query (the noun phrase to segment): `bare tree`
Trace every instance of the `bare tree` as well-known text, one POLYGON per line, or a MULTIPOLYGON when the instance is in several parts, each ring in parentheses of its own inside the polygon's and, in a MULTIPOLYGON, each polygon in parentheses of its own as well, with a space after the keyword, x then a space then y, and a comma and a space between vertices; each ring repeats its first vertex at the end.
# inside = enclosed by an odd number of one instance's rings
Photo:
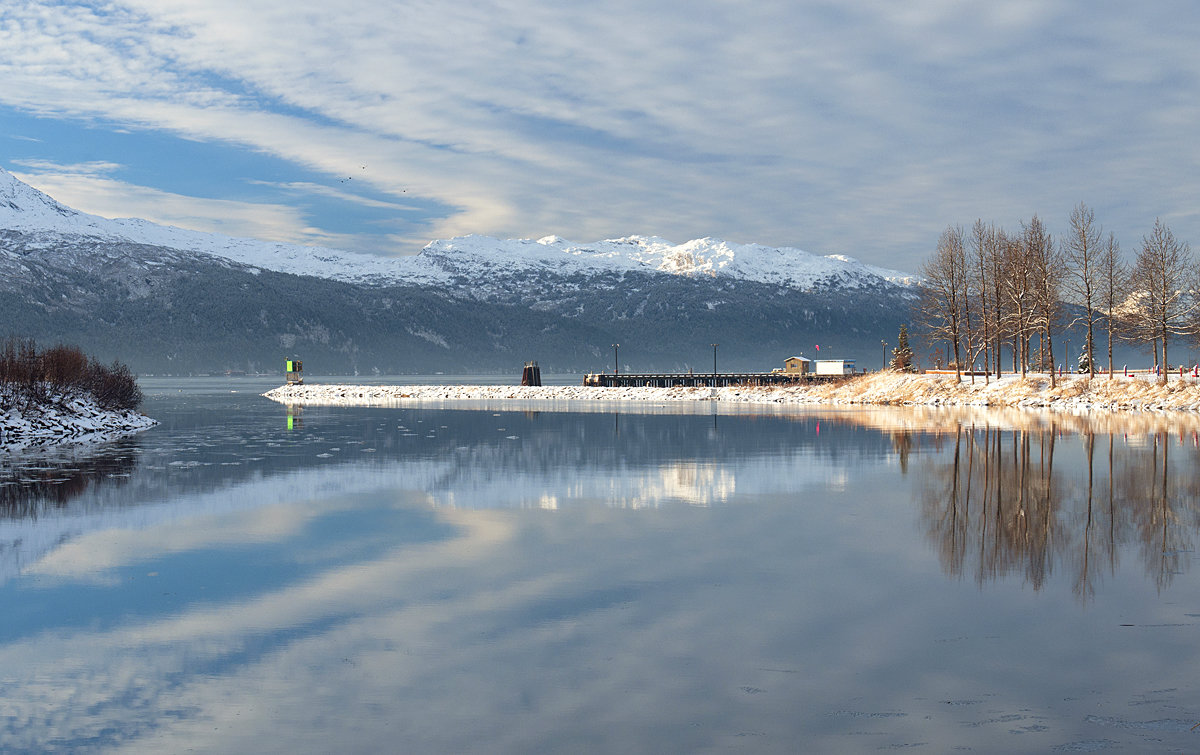
POLYGON ((1085 352, 1087 356, 1089 381, 1095 373, 1094 344, 1094 326, 1104 281, 1102 261, 1104 250, 1101 244, 1101 229, 1095 224, 1093 211, 1081 202, 1073 210, 1070 217, 1070 233, 1061 243, 1062 254, 1067 264, 1064 279, 1064 290, 1073 303, 1083 307, 1084 313, 1082 319, 1086 326, 1085 352))
POLYGON ((966 328, 967 304, 967 276, 962 227, 949 227, 941 233, 933 258, 922 265, 921 274, 924 280, 921 287, 920 318, 931 340, 944 339, 950 343, 955 365, 956 382, 961 382, 961 350, 966 328))
POLYGON ((1063 266, 1057 247, 1035 214, 1028 224, 1023 224, 1022 244, 1025 248, 1025 258, 1031 278, 1034 308, 1030 320, 1031 333, 1039 334, 1039 352, 1043 369, 1048 367, 1051 387, 1056 383, 1052 332, 1061 314, 1061 285, 1063 266))
POLYGON ((1126 299, 1128 286, 1128 272, 1121 257, 1120 247, 1114 235, 1110 232, 1098 260, 1100 287, 1099 295, 1107 326, 1107 342, 1108 374, 1110 381, 1113 374, 1113 339, 1121 321, 1116 310, 1119 304, 1126 299))
POLYGON ((1005 236, 1002 252, 1002 267, 1000 279, 1004 305, 1003 329, 1011 336, 1013 345, 1014 371, 1019 370, 1022 377, 1026 375, 1029 362, 1029 342, 1033 329, 1035 293, 1035 281, 1028 255, 1028 249, 1023 237, 1005 236))
POLYGON ((1167 352, 1170 336, 1190 335, 1195 332, 1194 315, 1197 310, 1196 286, 1192 269, 1190 247, 1185 243, 1177 241, 1169 228, 1157 218, 1149 236, 1145 236, 1131 275, 1132 288, 1142 300, 1140 326, 1155 339, 1161 342, 1162 354, 1159 383, 1166 383, 1169 366, 1167 352))
MULTIPOLYGON (((995 363, 996 372, 999 377, 999 306, 996 285, 992 278, 996 271, 999 254, 997 229, 991 225, 985 225, 980 218, 973 225, 971 237, 972 255, 969 272, 971 296, 977 302, 979 327, 978 350, 984 357, 986 381, 991 371, 991 361, 995 363)), ((970 360, 974 364, 974 354, 970 360)))

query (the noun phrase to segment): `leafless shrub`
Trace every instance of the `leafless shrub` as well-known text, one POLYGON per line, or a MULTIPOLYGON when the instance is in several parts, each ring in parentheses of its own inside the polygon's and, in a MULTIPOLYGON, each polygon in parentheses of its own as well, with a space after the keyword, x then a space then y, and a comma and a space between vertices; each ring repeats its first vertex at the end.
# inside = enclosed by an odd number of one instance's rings
POLYGON ((90 376, 88 389, 102 408, 113 410, 133 409, 140 405, 144 397, 137 383, 135 377, 126 365, 116 362, 107 367, 93 360, 87 367, 90 376))
POLYGON ((71 388, 83 388, 88 374, 88 358, 78 347, 58 345, 44 351, 41 355, 41 370, 43 379, 53 388, 61 391, 71 388))
POLYGON ((76 346, 57 345, 40 353, 32 339, 8 338, 0 347, 0 388, 9 400, 24 405, 48 403, 51 395, 81 391, 90 393, 102 408, 113 410, 135 409, 142 402, 143 396, 134 376, 127 366, 117 362, 107 366, 89 358, 76 346))

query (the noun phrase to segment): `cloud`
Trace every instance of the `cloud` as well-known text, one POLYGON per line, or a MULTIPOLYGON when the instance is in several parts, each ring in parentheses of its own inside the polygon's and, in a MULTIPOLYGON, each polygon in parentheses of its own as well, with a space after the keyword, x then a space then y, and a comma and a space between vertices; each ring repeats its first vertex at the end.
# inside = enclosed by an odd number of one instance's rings
POLYGON ((299 194, 325 197, 372 208, 400 211, 415 211, 421 209, 415 206, 373 199, 312 182, 276 182, 257 180, 251 180, 252 184, 272 187, 299 194))
POLYGON ((101 11, 24 0, 0 9, 0 101, 32 112, 120 123, 248 146, 335 177, 369 159, 373 190, 396 197, 428 199, 449 208, 447 217, 411 233, 537 236, 553 233, 580 240, 645 231, 680 240, 708 235, 836 252, 913 267, 944 225, 983 217, 1007 224, 1035 213, 1064 218, 1072 205, 1085 199, 1123 235, 1159 214, 1186 216, 1180 182, 1190 187, 1200 54, 1193 47, 1198 15, 1189 4, 1173 2, 1135 10, 1116 3, 1029 2, 1007 3, 761 3, 749 8, 732 3, 566 5, 530 0, 471 4, 267 2, 126 0, 101 11))
POLYGON ((353 248, 362 244, 355 236, 329 233, 309 226, 302 212, 290 206, 188 196, 123 182, 103 175, 105 163, 79 166, 62 166, 25 160, 36 165, 32 172, 13 172, 16 177, 68 205, 108 218, 136 217, 156 223, 240 237, 263 238, 289 243, 325 246, 336 248, 353 248))
POLYGON ((69 164, 63 164, 48 160, 28 159, 15 159, 14 163, 23 166, 39 173, 68 174, 73 174, 81 176, 98 176, 112 173, 121 170, 124 166, 117 163, 102 161, 97 161, 69 164))

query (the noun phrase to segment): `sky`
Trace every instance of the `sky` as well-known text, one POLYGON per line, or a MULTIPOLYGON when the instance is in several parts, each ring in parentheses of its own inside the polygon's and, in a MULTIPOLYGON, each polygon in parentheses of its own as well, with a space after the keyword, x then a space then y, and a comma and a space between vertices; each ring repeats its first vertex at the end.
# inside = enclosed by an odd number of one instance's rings
POLYGON ((0 166, 69 206, 107 217, 137 217, 193 229, 386 255, 413 254, 430 241, 475 233, 507 239, 558 236, 581 243, 638 234, 683 242, 704 236, 839 255, 915 272, 947 225, 969 225, 979 218, 1013 229, 1037 213, 1053 233, 1064 233, 1071 208, 1084 201, 1128 253, 1161 217, 1182 240, 1200 243, 1200 131, 1200 5, 1190 2, 883 0, 640 1, 448 0, 112 0, 92 2, 5 0, 0 12, 0 166))

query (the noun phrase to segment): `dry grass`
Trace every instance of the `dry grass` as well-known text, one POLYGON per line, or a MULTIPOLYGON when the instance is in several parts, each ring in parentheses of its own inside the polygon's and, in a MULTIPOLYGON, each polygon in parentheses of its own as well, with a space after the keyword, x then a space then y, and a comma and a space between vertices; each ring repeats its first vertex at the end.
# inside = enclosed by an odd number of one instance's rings
POLYGON ((1061 376, 1051 388, 1049 375, 1005 376, 1000 379, 956 382, 953 376, 883 372, 877 372, 835 384, 759 389, 765 401, 900 405, 1018 407, 1046 407, 1080 409, 1200 411, 1200 379, 1173 376, 1164 386, 1145 376, 1100 376, 1090 380, 1085 376, 1061 376))

